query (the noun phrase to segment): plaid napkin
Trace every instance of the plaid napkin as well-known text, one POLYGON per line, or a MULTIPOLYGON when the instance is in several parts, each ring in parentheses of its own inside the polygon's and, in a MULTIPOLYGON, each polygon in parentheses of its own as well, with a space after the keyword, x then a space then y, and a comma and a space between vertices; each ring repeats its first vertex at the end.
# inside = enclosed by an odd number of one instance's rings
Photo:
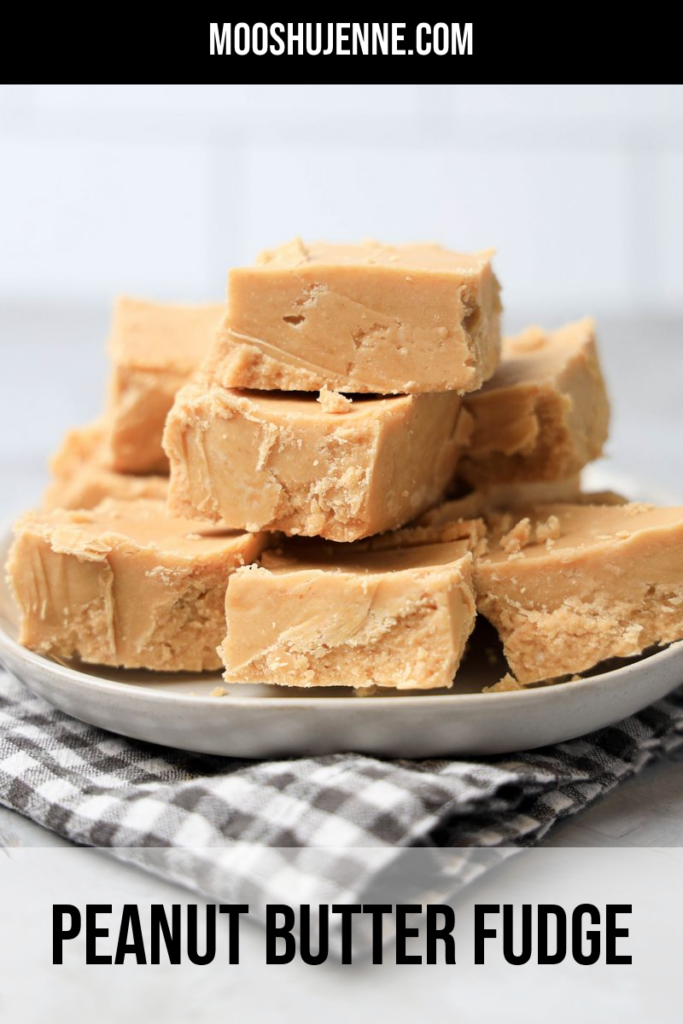
POLYGON ((683 745, 683 688, 625 721, 578 740, 515 756, 462 760, 388 761, 352 753, 259 762, 190 754, 128 740, 84 724, 56 710, 5 673, 0 673, 0 802, 74 842, 108 849, 114 856, 140 865, 218 901, 249 903, 254 919, 264 919, 266 903, 356 903, 376 899, 379 891, 390 902, 387 886, 399 879, 396 898, 405 900, 410 852, 421 852, 420 899, 425 897, 424 854, 428 846, 434 859, 429 893, 444 898, 514 851, 539 842, 554 823, 578 812, 653 760, 683 745))

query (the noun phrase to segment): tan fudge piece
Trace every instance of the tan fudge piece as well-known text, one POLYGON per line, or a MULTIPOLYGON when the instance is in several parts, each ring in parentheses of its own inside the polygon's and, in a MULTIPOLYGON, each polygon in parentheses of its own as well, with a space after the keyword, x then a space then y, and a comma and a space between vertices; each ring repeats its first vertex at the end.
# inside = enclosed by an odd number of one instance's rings
POLYGON ((549 333, 534 327, 503 343, 501 363, 493 378, 477 393, 466 398, 466 407, 475 419, 470 449, 459 467, 459 477, 475 486, 514 481, 560 480, 578 472, 583 466, 600 455, 608 433, 609 404, 596 351, 593 320, 585 319, 549 333))
POLYGON ((87 424, 67 430, 59 447, 50 458, 49 463, 50 471, 55 478, 65 480, 72 477, 81 467, 96 458, 104 457, 104 449, 106 444, 107 426, 102 418, 87 424))
MULTIPOLYGON (((461 540, 467 540, 470 548, 475 555, 486 550, 487 540, 487 527, 484 519, 480 517, 467 518, 462 515, 455 518, 450 518, 440 523, 433 523, 429 525, 418 520, 415 524, 357 541, 353 545, 354 550, 381 551, 461 540)), ((332 554, 337 550, 336 545, 329 545, 332 554)))
POLYGON ((353 400, 344 413, 328 412, 312 393, 295 395, 279 392, 246 392, 189 384, 179 394, 167 422, 164 444, 171 462, 170 507, 177 514, 222 521, 234 528, 319 536, 338 541, 350 541, 402 525, 440 499, 454 471, 464 439, 460 416, 461 398, 452 393, 353 400))
POLYGON ((115 502, 109 501, 90 511, 58 511, 26 515, 18 524, 8 567, 14 594, 21 613, 20 643, 42 654, 64 659, 76 656, 88 663, 166 671, 193 671, 214 670, 221 665, 216 649, 225 636, 224 599, 228 576, 236 568, 257 558, 264 545, 266 537, 222 531, 202 523, 168 517, 162 501, 115 502))
POLYGON ((501 508, 513 508, 517 506, 544 503, 576 501, 581 493, 581 483, 580 474, 576 473, 566 479, 530 482, 493 482, 480 486, 476 491, 482 502, 482 506, 490 509, 501 508))
POLYGON ((592 506, 557 504, 533 507, 530 511, 491 517, 488 554, 476 562, 475 571, 478 610, 494 624, 500 634, 510 668, 520 682, 526 683, 582 672, 609 658, 634 656, 649 646, 683 638, 683 508, 659 508, 638 504, 592 506))
POLYGON ((228 312, 205 367, 212 380, 226 387, 311 391, 325 388, 353 393, 413 393, 475 390, 493 374, 499 360, 500 288, 491 268, 491 251, 468 255, 446 250, 435 244, 388 246, 372 241, 357 245, 319 243, 308 245, 298 239, 260 255, 255 265, 230 270, 228 312))
POLYGON ((358 550, 355 545, 291 544, 281 552, 264 553, 264 567, 237 571, 230 580, 226 596, 227 637, 222 648, 226 681, 233 683, 263 683, 300 687, 349 686, 359 689, 376 686, 403 689, 428 689, 451 686, 476 617, 471 578, 472 557, 467 539, 373 552, 358 550))
POLYGON ((224 305, 169 305, 123 298, 116 303, 109 346, 113 366, 109 395, 108 418, 112 468, 121 472, 164 473, 169 470, 161 444, 164 424, 176 393, 191 378, 208 351, 224 311, 224 305))
POLYGON ((51 460, 50 464, 53 480, 44 493, 43 504, 44 509, 62 508, 73 509, 77 508, 86 509, 92 508, 107 498, 126 500, 149 499, 165 500, 168 487, 168 477, 156 475, 143 476, 118 473, 110 468, 105 424, 99 422, 68 431, 60 447, 51 460))
POLYGON ((430 527, 490 515, 498 511, 512 510, 531 505, 554 503, 566 503, 596 505, 622 505, 628 503, 628 499, 612 491, 581 492, 578 475, 562 481, 494 485, 478 488, 458 498, 445 501, 424 513, 416 520, 415 526, 430 527))

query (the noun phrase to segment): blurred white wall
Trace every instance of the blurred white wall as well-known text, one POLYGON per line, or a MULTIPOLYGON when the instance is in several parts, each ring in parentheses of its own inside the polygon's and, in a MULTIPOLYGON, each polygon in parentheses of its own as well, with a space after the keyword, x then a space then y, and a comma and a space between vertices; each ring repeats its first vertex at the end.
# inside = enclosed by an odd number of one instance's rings
POLYGON ((494 246, 511 318, 683 310, 683 87, 675 85, 543 86, 312 85, 132 86, 0 86, 0 300, 16 299, 103 302, 119 291, 186 300, 223 295, 226 268, 294 235, 350 239, 373 235, 389 241, 425 238, 466 249, 494 246))

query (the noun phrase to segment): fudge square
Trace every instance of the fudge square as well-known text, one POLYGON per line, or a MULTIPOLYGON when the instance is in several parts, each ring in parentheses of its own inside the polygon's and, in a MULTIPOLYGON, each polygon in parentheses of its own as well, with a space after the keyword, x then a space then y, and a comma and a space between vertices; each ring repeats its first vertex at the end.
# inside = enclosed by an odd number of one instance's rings
POLYGON ((79 657, 82 661, 95 664, 166 671, 214 671, 221 663, 216 651, 225 634, 224 601, 228 577, 234 569, 257 558, 266 542, 264 536, 239 534, 168 516, 163 501, 107 502, 90 511, 61 510, 28 514, 18 524, 8 566, 11 584, 21 615, 20 642, 36 652, 59 658, 79 657))
POLYGON ((168 473, 168 464, 161 445, 164 423, 177 391, 193 374, 208 351, 224 311, 224 305, 172 305, 122 298, 115 305, 109 348, 112 365, 108 404, 109 439, 112 469, 122 472, 149 473, 168 473))
POLYGON ((47 509, 60 508, 92 508, 107 498, 130 500, 141 498, 166 500, 169 478, 159 475, 144 475, 124 474, 111 469, 108 447, 106 440, 106 425, 101 421, 68 430, 60 447, 50 461, 52 480, 43 497, 43 507, 47 509))
POLYGON ((469 423, 461 418, 461 399, 454 393, 385 397, 356 397, 353 401, 333 392, 323 392, 319 401, 314 393, 261 392, 230 390, 191 383, 180 392, 167 421, 164 444, 171 466, 169 506, 175 514, 224 522, 229 527, 254 531, 264 530, 350 541, 402 525, 439 501, 455 471, 469 423))
POLYGON ((226 671, 224 677, 229 683, 263 683, 302 687, 343 686, 361 688, 378 686, 400 689, 429 689, 451 686, 476 616, 471 576, 472 558, 468 539, 377 551, 357 550, 354 545, 327 545, 322 542, 290 543, 280 552, 264 552, 262 567, 240 569, 231 576, 226 594, 227 636, 221 649, 226 671))
POLYGON ((608 430, 609 403, 597 355, 593 320, 587 318, 548 334, 535 326, 503 343, 501 364, 492 379, 477 393, 466 398, 466 407, 475 421, 470 448, 459 469, 461 478, 474 486, 520 481, 560 480, 569 477, 601 454, 608 430))
POLYGON ((371 241, 358 245, 310 244, 297 239, 279 248, 261 253, 254 265, 230 270, 227 313, 206 365, 212 379, 226 387, 311 391, 325 388, 354 393, 413 393, 475 390, 494 373, 499 357, 501 303, 489 251, 469 255, 448 251, 435 244, 390 246, 371 241))
POLYGON ((534 505, 543 505, 552 503, 598 505, 621 505, 629 503, 627 498, 611 490, 582 492, 580 482, 580 476, 576 475, 565 480, 557 481, 522 482, 487 486, 472 491, 458 498, 448 500, 422 514, 413 525, 417 528, 431 528, 437 526, 513 510, 534 505))
POLYGON ((586 505, 554 504, 535 507, 528 511, 490 517, 489 552, 478 560, 474 571, 478 610, 498 628, 509 666, 519 682, 529 683, 582 672, 609 658, 635 656, 649 646, 683 638, 683 508, 660 508, 634 503, 619 505, 586 505))

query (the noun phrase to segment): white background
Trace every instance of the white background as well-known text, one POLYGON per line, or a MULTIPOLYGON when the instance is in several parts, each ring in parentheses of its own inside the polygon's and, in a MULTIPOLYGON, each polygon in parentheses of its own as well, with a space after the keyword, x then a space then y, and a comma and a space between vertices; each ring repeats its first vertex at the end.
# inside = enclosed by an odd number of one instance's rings
POLYGON ((293 235, 352 239, 372 235, 388 240, 436 239, 463 249, 495 246, 508 309, 525 315, 683 311, 681 236, 683 228, 683 87, 678 85, 396 85, 346 85, 3 86, 0 95, 1 226, 0 287, 3 296, 108 301, 117 290, 188 299, 222 296, 227 267, 293 235))

